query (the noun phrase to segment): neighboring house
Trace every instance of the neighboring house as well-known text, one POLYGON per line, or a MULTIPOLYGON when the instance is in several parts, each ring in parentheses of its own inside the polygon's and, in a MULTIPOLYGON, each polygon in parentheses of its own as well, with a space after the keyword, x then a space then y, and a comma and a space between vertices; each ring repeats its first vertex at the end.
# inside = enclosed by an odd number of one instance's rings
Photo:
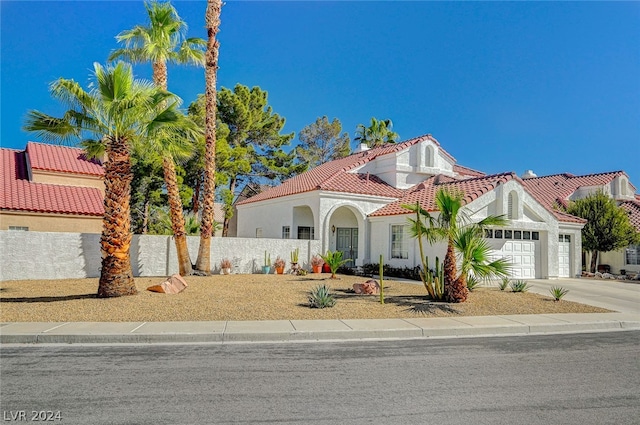
MULTIPOLYGON (((254 183, 247 183, 233 201, 233 216, 229 220, 228 237, 233 237, 237 236, 237 227, 238 223, 237 214, 237 204, 264 191, 273 187, 270 185, 254 183)), ((223 223, 224 219, 224 205, 219 203, 221 211, 221 218, 219 221, 216 217, 216 221, 223 223)), ((221 231, 215 235, 218 236, 223 232, 221 231)))
MULTIPOLYGON (((584 198, 591 194, 601 191, 617 201, 620 206, 628 212, 632 224, 640 231, 640 199, 634 193, 636 189, 630 182, 627 174, 623 171, 610 172, 578 176, 567 173, 538 177, 534 175, 524 180, 526 188, 545 205, 552 208, 566 208, 569 202, 584 198)), ((631 246, 621 251, 605 252, 600 253, 599 264, 610 266, 610 272, 618 274, 621 269, 640 273, 640 265, 639 246, 631 246)))
POLYGON ((86 159, 82 149, 29 142, 24 151, 0 148, 0 230, 22 230, 52 232, 71 232, 100 233, 102 229, 103 205, 103 167, 99 162, 86 159))
MULTIPOLYGON (((505 214, 510 220, 505 228, 495 228, 485 234, 496 255, 508 257, 513 264, 512 276, 526 278, 547 278, 576 276, 581 270, 581 231, 585 220, 558 211, 540 195, 541 191, 529 189, 534 184, 511 173, 488 175, 459 165, 430 134, 396 144, 392 144, 369 150, 362 145, 353 155, 321 165, 237 204, 239 237, 318 239, 322 242, 322 250, 343 250, 345 258, 353 259, 356 265, 377 262, 381 253, 385 262, 397 267, 414 267, 420 264, 417 242, 408 235, 407 219, 412 215, 401 206, 419 201, 423 208, 436 214, 434 200, 436 191, 441 188, 462 190, 465 194, 465 211, 471 220, 477 221, 488 215, 505 214)), ((436 255, 444 257, 446 245, 427 246, 427 253, 433 261, 436 255)))

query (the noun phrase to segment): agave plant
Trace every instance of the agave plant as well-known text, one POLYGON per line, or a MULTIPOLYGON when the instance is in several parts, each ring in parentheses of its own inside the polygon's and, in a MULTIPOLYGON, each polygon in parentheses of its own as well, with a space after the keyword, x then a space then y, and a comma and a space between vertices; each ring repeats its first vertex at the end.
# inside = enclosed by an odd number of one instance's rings
POLYGON ((510 283, 510 279, 507 277, 503 277, 501 281, 498 285, 500 290, 503 291, 508 287, 510 283))
POLYGON ((521 280, 515 280, 510 283, 510 287, 513 293, 514 292, 521 292, 523 293, 528 291, 530 287, 527 281, 521 280))
POLYGON ((550 288, 550 292, 552 296, 553 296, 555 301, 559 301, 569 292, 568 289, 562 287, 558 287, 554 286, 554 287, 550 288))
POLYGON ((312 308, 319 308, 332 307, 335 305, 336 301, 335 297, 331 294, 330 289, 325 283, 314 288, 309 294, 308 301, 309 299, 309 306, 312 308))

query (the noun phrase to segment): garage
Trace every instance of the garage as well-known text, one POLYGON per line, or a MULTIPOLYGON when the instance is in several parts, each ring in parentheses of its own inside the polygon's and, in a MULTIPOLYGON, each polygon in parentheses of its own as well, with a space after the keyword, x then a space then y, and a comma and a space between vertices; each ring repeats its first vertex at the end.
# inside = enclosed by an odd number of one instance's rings
POLYGON ((493 258, 506 258, 511 264, 510 273, 510 277, 518 279, 533 279, 541 275, 537 269, 536 257, 539 253, 539 232, 535 231, 506 230, 485 231, 485 236, 490 239, 491 245, 495 250, 493 258))

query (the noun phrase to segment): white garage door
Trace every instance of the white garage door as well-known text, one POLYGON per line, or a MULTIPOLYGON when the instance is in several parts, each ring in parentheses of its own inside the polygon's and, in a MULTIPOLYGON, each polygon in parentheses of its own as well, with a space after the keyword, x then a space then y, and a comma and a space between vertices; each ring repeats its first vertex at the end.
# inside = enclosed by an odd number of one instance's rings
POLYGON ((559 245, 558 249, 559 255, 559 268, 558 272, 560 277, 570 277, 570 235, 559 235, 559 245))
POLYGON ((535 259, 536 249, 534 241, 520 241, 515 240, 511 241, 505 241, 504 245, 500 251, 500 256, 505 257, 511 264, 511 277, 516 278, 532 279, 536 277, 536 263, 535 259))

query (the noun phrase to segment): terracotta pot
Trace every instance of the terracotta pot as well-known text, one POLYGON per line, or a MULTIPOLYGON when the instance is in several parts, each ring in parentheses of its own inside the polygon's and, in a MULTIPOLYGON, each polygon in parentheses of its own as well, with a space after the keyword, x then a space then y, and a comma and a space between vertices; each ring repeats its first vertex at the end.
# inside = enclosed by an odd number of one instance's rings
POLYGON ((282 267, 275 267, 276 273, 279 274, 283 274, 284 272, 284 266, 282 267))
POLYGON ((323 266, 321 265, 317 265, 319 266, 312 266, 312 272, 315 273, 322 273, 322 270, 323 266))
POLYGON ((324 263, 326 264, 323 264, 322 269, 323 273, 331 273, 331 269, 328 264, 324 263))
POLYGON ((224 275, 226 275, 230 274, 231 270, 231 268, 223 268, 222 270, 224 275))

